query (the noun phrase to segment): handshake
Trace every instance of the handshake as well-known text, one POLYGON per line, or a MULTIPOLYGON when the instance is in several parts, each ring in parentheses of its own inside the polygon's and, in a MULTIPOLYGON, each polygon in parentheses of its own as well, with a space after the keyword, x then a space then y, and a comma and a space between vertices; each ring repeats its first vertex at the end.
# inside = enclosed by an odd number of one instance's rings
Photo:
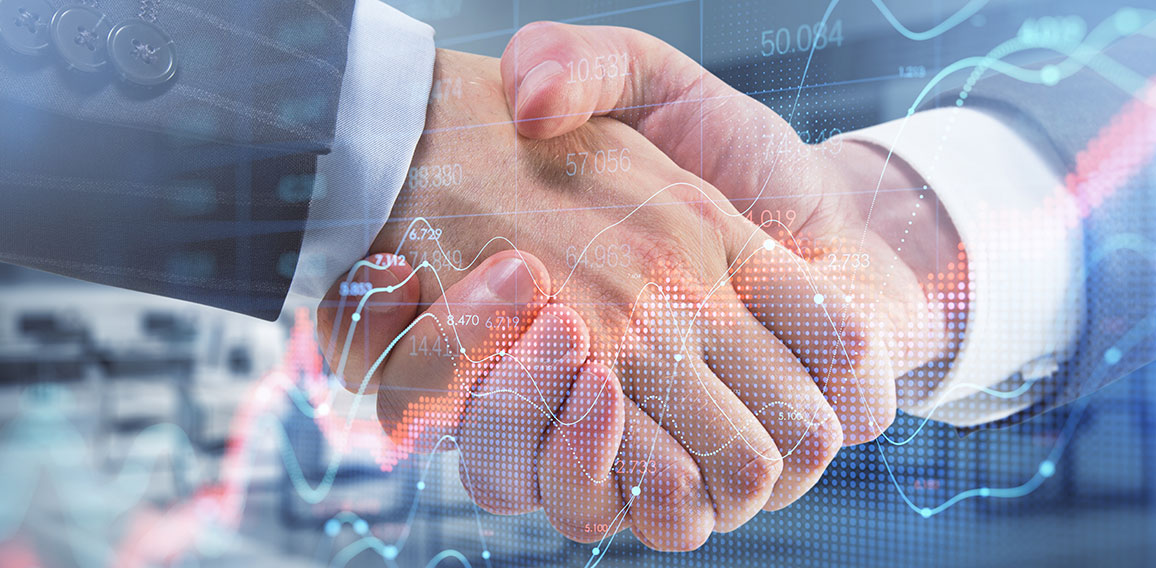
POLYGON ((378 417, 395 445, 395 461, 413 452, 458 449, 462 483, 481 508, 503 515, 543 510, 554 527, 568 538, 589 543, 629 527, 644 544, 662 550, 694 550, 714 531, 733 531, 761 511, 785 508, 814 485, 842 446, 873 441, 893 422, 897 405, 896 378, 942 364, 957 351, 964 305, 951 299, 964 283, 943 277, 963 259, 955 229, 936 219, 939 207, 915 172, 880 148, 837 138, 806 145, 783 117, 731 87, 670 46, 635 30, 538 23, 517 32, 500 60, 444 50, 438 51, 426 127, 391 217, 366 258, 335 284, 318 311, 319 336, 331 367, 352 392, 376 395, 378 417))

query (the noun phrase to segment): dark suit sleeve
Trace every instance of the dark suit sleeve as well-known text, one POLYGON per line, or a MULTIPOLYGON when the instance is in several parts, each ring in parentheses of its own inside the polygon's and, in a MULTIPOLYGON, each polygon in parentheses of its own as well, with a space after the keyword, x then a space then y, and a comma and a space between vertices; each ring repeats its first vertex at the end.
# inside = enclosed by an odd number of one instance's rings
MULTIPOLYGON (((1138 36, 1123 40, 1104 51, 1106 57, 1135 73, 1136 77, 1115 76, 1110 80, 1100 73, 1111 68, 1093 60, 1092 65, 1052 86, 1032 85, 997 75, 978 82, 965 103, 1001 117, 1016 128, 1031 130, 1031 139, 1045 140, 1066 167, 1065 186, 1079 205, 1084 235, 1085 309, 1081 334, 1074 356, 1062 364, 1056 374, 1035 384, 1037 404, 994 425, 1016 423, 1091 393, 1156 359, 1156 198, 1153 194, 1153 158, 1156 151, 1156 43, 1154 39, 1138 36)), ((955 103, 958 92, 943 101, 955 103)))
MULTIPOLYGON (((192 301, 268 319, 277 318, 292 279, 315 180, 316 157, 331 147, 354 2, 347 0, 296 2, 217 0, 193 3, 161 2, 156 23, 171 35, 177 54, 177 75, 162 88, 133 88, 109 70, 91 75, 68 70, 57 54, 22 55, 0 46, 0 180, 4 203, 0 210, 0 260, 86 280, 192 301)), ((113 22, 136 18, 139 2, 121 0, 100 3, 113 22)))

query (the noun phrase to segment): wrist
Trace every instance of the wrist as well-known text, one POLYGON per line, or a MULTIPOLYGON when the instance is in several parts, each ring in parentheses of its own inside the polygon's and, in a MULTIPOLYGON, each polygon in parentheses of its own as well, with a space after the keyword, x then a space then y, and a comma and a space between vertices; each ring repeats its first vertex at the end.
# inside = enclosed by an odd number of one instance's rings
MULTIPOLYGON (((471 123, 470 112, 477 112, 476 108, 487 92, 476 85, 484 84, 485 58, 444 49, 435 49, 432 75, 422 132, 413 151, 388 221, 377 235, 369 252, 393 252, 404 239, 407 230, 416 218, 442 210, 443 194, 461 188, 474 173, 468 159, 462 160, 461 154, 469 155, 469 148, 478 135, 466 131, 465 127, 471 123)), ((429 228, 428 223, 417 221, 416 228, 429 228)))
MULTIPOLYGON (((958 342, 951 339, 949 323, 966 319, 966 302, 952 300, 951 292, 967 289, 967 272, 961 238, 947 211, 925 179, 906 161, 882 147, 852 140, 843 140, 836 170, 840 172, 843 190, 854 197, 854 205, 867 229, 881 239, 908 270, 920 287, 927 303, 927 327, 916 324, 915 329, 926 329, 926 335, 920 334, 926 348, 911 354, 910 362, 914 368, 937 360, 953 359, 958 348, 958 342)), ((900 278, 897 271, 892 277, 900 278)))
POLYGON ((933 190, 907 162, 879 147, 854 141, 844 141, 839 167, 846 181, 846 188, 853 192, 856 207, 871 231, 879 235, 910 270, 922 280, 929 274, 933 276, 950 271, 949 265, 955 265, 961 241, 957 231, 933 190))

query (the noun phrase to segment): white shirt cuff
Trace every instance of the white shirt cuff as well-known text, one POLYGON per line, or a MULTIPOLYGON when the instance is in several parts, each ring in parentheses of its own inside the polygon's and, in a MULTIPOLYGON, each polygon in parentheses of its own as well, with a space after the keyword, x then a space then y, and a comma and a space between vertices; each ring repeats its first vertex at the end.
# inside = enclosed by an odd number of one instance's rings
POLYGON ((927 111, 843 136, 889 149, 918 172, 941 200, 966 248, 969 279, 968 312, 962 344, 953 365, 942 380, 900 381, 899 390, 900 407, 906 412, 960 426, 973 426, 1005 418, 1036 402, 1029 383, 1052 376, 1061 362, 1071 356, 1079 336, 1084 304, 1082 232, 1074 200, 1063 187, 1062 168, 1044 141, 1029 140, 995 116, 973 109, 953 107, 927 111))
POLYGON ((332 151, 318 158, 317 176, 298 262, 290 287, 291 300, 317 305, 331 285, 367 252, 387 220, 396 196, 403 184, 418 140, 423 132, 433 72, 435 51, 432 28, 377 0, 357 0, 353 16, 332 151))

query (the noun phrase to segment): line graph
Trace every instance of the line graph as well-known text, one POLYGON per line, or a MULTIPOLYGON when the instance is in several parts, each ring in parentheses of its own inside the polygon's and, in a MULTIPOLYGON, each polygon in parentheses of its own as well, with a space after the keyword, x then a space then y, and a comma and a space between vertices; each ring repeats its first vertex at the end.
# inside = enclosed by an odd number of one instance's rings
MULTIPOLYGON (((441 245, 439 240, 437 244, 439 250, 450 267, 456 271, 464 271, 473 267, 482 256, 490 245, 500 241, 509 246, 513 246, 513 242, 505 237, 493 237, 482 246, 473 260, 461 266, 457 266, 453 264, 452 260, 441 245)), ((598 238, 602 234, 611 228, 626 221, 635 213, 651 201, 664 192, 670 189, 671 185, 653 194, 645 201, 626 215, 621 220, 598 232, 585 246, 579 254, 579 259, 584 258, 593 244, 598 238)), ((566 287, 575 272, 576 268, 568 273, 562 283, 559 287, 559 291, 550 293, 544 290, 536 283, 539 292, 548 297, 553 297, 558 295, 562 289, 566 287)), ((360 311, 370 296, 378 292, 391 292, 397 287, 405 284, 404 282, 396 286, 372 291, 363 298, 357 310, 360 311)), ((410 222, 409 228, 404 232, 408 234, 409 230, 420 223, 425 224, 428 228, 433 229, 433 225, 427 220, 423 218, 416 218, 410 222)), ((951 74, 946 71, 954 72, 951 67, 931 82, 924 90, 920 97, 921 99, 929 89, 944 76, 951 74)), ((357 322, 355 320, 348 335, 349 340, 347 340, 345 349, 339 360, 344 361, 345 357, 348 352, 348 346, 357 322)), ((813 282, 811 278, 810 268, 799 259, 799 265, 806 275, 809 281, 813 282)), ((729 215, 734 215, 724 210, 720 207, 703 192, 703 196, 707 198, 705 201, 713 204, 723 213, 729 215)), ((796 238, 790 233, 789 228, 781 223, 776 221, 780 228, 788 232, 792 241, 796 238)), ((355 267, 349 274, 346 281, 348 282, 352 281, 353 276, 357 268, 365 265, 365 263, 355 267)), ((977 60, 984 64, 991 65, 994 60, 987 58, 980 58, 977 60)), ((980 65, 974 61, 967 60, 965 65, 959 68, 964 68, 968 66, 980 65)), ((401 248, 404 244, 404 240, 397 248, 396 254, 400 254, 401 248)), ((417 269, 426 268, 432 268, 426 262, 417 269)), ((435 275, 438 279, 440 287, 444 293, 445 287, 440 285, 440 276, 437 276, 435 270, 435 275)), ((457 330, 455 326, 450 326, 456 337, 457 330)), ((748 242, 756 236, 753 232, 748 239, 748 242)), ((1023 77, 1034 77, 1034 75, 1024 73, 1023 77)), ((721 283, 721 281, 715 283, 714 288, 716 289, 721 283)), ((812 284, 813 291, 818 292, 818 289, 812 284)), ((760 225, 759 229, 766 229, 766 226, 760 225)), ((644 288, 654 284, 649 282, 644 288)), ((846 354, 846 348, 843 346, 844 354, 846 354)), ((795 240, 796 248, 799 241, 795 240)), ((700 312, 703 305, 699 305, 700 312)), ((914 106, 918 106, 918 100, 914 106)), ((475 359, 470 362, 478 362, 475 359)), ((338 374, 342 374, 340 368, 338 374)), ((408 332, 412 327, 405 330, 408 332)), ((870 217, 868 217, 868 224, 870 221, 870 217)), ((1104 46, 1100 45, 1098 47, 1102 48, 1104 46)), ((772 243, 768 239, 767 243, 772 243)), ((828 313, 828 319, 831 319, 828 313)), ((374 370, 377 369, 375 364, 374 370)), ((833 320, 829 322, 833 324, 833 320)), ((392 349, 392 344, 389 349, 392 349)), ((701 190, 700 188, 693 188, 701 190)))
MULTIPOLYGON (((942 78, 960 69, 983 66, 993 68, 1013 77, 1042 84, 1052 81, 1049 72, 1028 72, 1017 67, 1004 64, 998 60, 994 60, 990 58, 979 58, 961 61, 954 67, 949 67, 945 71, 935 78, 929 86, 925 88, 923 95, 920 95, 920 99, 927 93, 934 84, 942 80, 942 78)), ((1005 494, 1002 490, 993 490, 989 488, 983 488, 972 494, 964 494, 965 496, 951 500, 943 509, 962 498, 966 498, 972 496, 1001 496, 1005 494)), ((980 387, 976 390, 995 396, 1009 397, 1016 397, 1026 392, 1027 388, 1021 388, 1014 391, 1006 392, 1000 392, 980 387)), ((905 444, 915 437, 918 433, 918 428, 907 440, 896 442, 887 437, 887 442, 899 445, 905 444)), ((978 3, 973 3, 968 9, 978 9, 978 3)), ((456 269, 468 268, 473 263, 469 263, 464 267, 453 267, 456 269)), ((917 509, 919 512, 924 513, 928 509, 917 509)), ((425 219, 415 219, 414 224, 425 219)), ((962 18, 958 18, 956 22, 961 21, 967 17, 962 18)), ((917 100, 913 107, 918 106, 919 101, 917 100)), ((566 281, 571 277, 568 275, 566 281)), ((942 29, 949 29, 949 26, 942 29)), ((589 245, 585 248, 589 249, 589 245)), ((1048 469, 1044 466, 1044 470, 1048 469)))
MULTIPOLYGON (((928 92, 932 86, 943 78, 957 70, 969 67, 979 67, 981 66, 994 68, 1016 78, 1020 78, 1027 80, 1043 83, 1044 79, 1039 75, 1023 71, 1019 67, 1008 66, 996 60, 989 58, 979 58, 968 60, 964 60, 960 62, 954 67, 949 66, 947 69, 934 79, 924 91, 924 95, 920 95, 920 99, 928 92)), ((989 488, 982 488, 970 493, 966 492, 955 498, 939 508, 929 510, 937 512, 945 509, 954 503, 962 499, 969 498, 973 496, 1000 496, 1005 495, 1004 490, 993 490, 989 488)), ((1022 388, 1007 392, 996 391, 982 387, 978 387, 977 390, 993 396, 1006 397, 1016 397, 1026 392, 1027 388, 1022 388)), ((477 259, 480 258, 482 253, 489 244, 503 239, 508 244, 512 246, 513 243, 501 237, 496 237, 484 245, 475 260, 465 264, 464 266, 454 266, 451 260, 450 264, 454 270, 465 270, 474 265, 477 259)), ((922 425, 926 423, 926 418, 923 423, 906 440, 898 441, 893 440, 884 436, 887 442, 897 445, 902 445, 911 441, 918 433, 922 429, 922 425)), ((432 228, 432 226, 426 219, 414 219, 411 223, 411 228, 418 223, 425 223, 428 227, 432 228)), ((972 3, 960 13, 964 13, 968 10, 978 10, 982 3, 972 3)), ((946 30, 955 25, 940 26, 939 28, 934 28, 934 30, 938 30, 937 33, 941 33, 946 30)), ((563 283, 562 288, 567 284, 574 271, 567 275, 563 283)), ((929 509, 916 508, 917 511, 926 516, 929 509)), ((969 14, 966 16, 954 18, 956 24, 966 18, 969 14)), ((584 256, 589 248, 590 244, 587 244, 580 255, 584 256)), ((447 261, 450 261, 449 256, 445 254, 444 248, 440 250, 447 261)), ((834 6, 834 2, 828 10, 828 16, 834 6)), ((424 264, 417 268, 431 268, 424 264)), ((392 291, 391 289, 380 290, 387 293, 392 291)), ((917 37, 912 37, 909 39, 918 39, 925 36, 919 36, 917 37)), ((833 326, 833 321, 828 313, 828 318, 833 326)), ((912 108, 919 105, 918 99, 912 108)), ((1036 480, 1028 483, 1038 483, 1036 480)), ((968 388, 961 385, 960 388, 968 388)), ((400 252, 400 245, 397 251, 400 252)), ((884 12, 885 16, 889 12, 884 12)), ((438 246, 441 246, 439 241, 438 246)), ((444 287, 441 288, 444 292, 444 287)), ((352 272, 350 276, 352 279, 352 272)))
MULTIPOLYGON (((290 369, 305 370, 332 384, 317 362, 286 361, 284 368, 264 378, 252 398, 262 403, 240 417, 229 451, 222 484, 195 498, 197 507, 177 508, 173 517, 209 507, 215 514, 195 520, 198 525, 220 524, 224 532, 235 531, 245 507, 247 438, 270 435, 277 439, 281 462, 297 496, 306 503, 320 503, 330 494, 358 424, 356 416, 371 380, 408 332, 429 319, 452 340, 461 359, 473 363, 511 359, 527 377, 530 395, 511 389, 467 390, 474 399, 510 394, 529 412, 543 413, 553 426, 573 426, 585 420, 610 383, 608 379, 578 420, 563 420, 551 407, 532 369, 511 352, 500 350, 481 357, 470 355, 459 334, 453 305, 447 303, 447 320, 427 313, 417 318, 391 340, 362 378, 350 409, 343 415, 333 415, 337 388, 308 390, 291 377, 290 369), (288 398, 295 412, 321 425, 334 449, 318 482, 309 481, 285 429, 263 406, 279 395, 288 398)), ((1102 136, 1116 147, 1140 147, 1144 151, 1114 162, 1120 155, 1102 145, 1069 176, 1063 190, 1079 195, 1084 216, 1133 179, 1153 156, 1156 143, 1142 126, 1153 122, 1156 86, 1101 53, 1111 41, 1138 32, 1140 26, 1121 26, 1119 16, 1101 23, 1076 47, 1053 46, 1065 59, 1055 66, 1034 71, 1003 61, 1010 55, 1031 47, 1014 38, 983 56, 960 59, 943 68, 926 85, 908 109, 908 117, 940 83, 953 74, 970 69, 975 79, 987 69, 1032 84, 1054 85, 1083 69, 1093 69, 1133 95, 1133 101, 1102 136)), ((908 494, 887 457, 885 446, 901 447, 911 444, 933 418, 940 402, 904 437, 888 431, 873 443, 882 466, 901 501, 924 519, 947 512, 958 503, 977 498, 1012 499, 1032 493, 1052 477, 1084 414, 1088 400, 1082 400, 1065 423, 1062 434, 1026 482, 1010 487, 981 486, 963 490, 936 504, 920 504, 908 494)), ((778 220, 760 223, 747 237, 741 253, 709 287, 687 323, 671 316, 679 341, 674 369, 679 369, 693 330, 711 298, 733 275, 763 255, 787 253, 817 299, 822 298, 815 267, 767 234, 773 228, 786 232, 796 251, 802 247, 788 226, 778 220)), ((325 533, 332 538, 349 526, 360 538, 337 551, 328 565, 345 566, 366 551, 379 555, 387 566, 395 566, 409 539, 434 454, 426 461, 399 540, 387 542, 373 535, 367 521, 350 512, 338 514, 324 523, 325 533)), ((337 309, 337 321, 350 323, 343 342, 335 331, 325 353, 337 355, 334 376, 343 377, 361 317, 373 297, 386 296, 424 275, 433 277, 443 295, 447 289, 438 270, 427 260, 418 264, 404 281, 392 286, 370 289, 354 301, 343 295, 337 309)), ((948 32, 984 9, 987 0, 973 0, 927 31, 915 32, 903 25, 882 0, 872 2, 896 32, 910 41, 927 41, 948 32)), ((155 469, 155 463, 127 459, 115 483, 109 505, 120 514, 140 502, 144 478, 155 469)), ((39 482, 28 469, 5 469, 2 464, 13 463, 6 452, 16 444, 39 440, 25 422, 4 429, 0 445, 0 487, 34 488, 39 482)), ((816 425, 817 409, 808 416, 802 437, 784 442, 782 455, 772 456, 758 450, 707 390, 708 399, 735 432, 721 447, 687 447, 694 455, 711 455, 740 442, 769 460, 783 460, 793 455, 816 425)), ((616 222, 593 234, 577 256, 586 260, 597 239, 676 187, 697 190, 702 202, 729 216, 743 216, 750 208, 731 213, 698 186, 674 183, 655 192, 616 222)), ((421 423, 401 424, 377 459, 386 472, 417 453, 412 440, 420 433, 421 423)), ((591 552, 586 567, 598 566, 612 546, 639 494, 634 492, 612 519, 591 552)), ((511 247, 522 256, 512 239, 496 235, 481 245, 471 261, 456 264, 438 237, 435 246, 452 272, 465 272, 477 266, 493 247, 511 247)), ((1032 382, 1007 391, 972 383, 959 383, 939 395, 943 400, 956 391, 970 391, 997 398, 1014 399, 1030 393, 1032 382)), ((0 542, 13 533, 25 515, 29 504, 17 498, 0 506, 0 542)), ((855 349, 844 342, 848 312, 831 311, 818 300, 842 357, 850 360, 855 349)), ((658 281, 643 283, 629 312, 631 322, 646 293, 654 294, 664 313, 675 314, 675 302, 658 281)), ((172 425, 161 425, 138 435, 140 444, 156 437, 174 440, 175 451, 191 451, 187 435, 172 425)), ((1148 317, 1111 348, 1125 354, 1156 329, 1156 319, 1148 317)), ((472 567, 468 550, 445 549, 428 559, 426 567, 457 564, 472 567)), ((1140 237, 1124 235, 1112 245, 1132 249, 1151 259, 1156 246, 1140 237)), ((481 509, 473 506, 484 565, 492 565, 481 509)), ((571 459, 587 478, 597 483, 607 482, 613 475, 589 471, 576 449, 570 448, 571 459)), ((554 289, 545 289, 535 280, 538 292, 548 298, 558 298, 578 271, 577 263, 554 289)), ((788 122, 793 121, 815 49, 813 45, 796 91, 788 122)), ((361 261, 346 274, 345 283, 352 283, 360 270, 385 270, 386 264, 361 261)), ((100 482, 73 483, 77 501, 93 498, 83 490, 100 482)), ((430 217, 414 217, 404 233, 416 227, 436 228, 430 217)), ((674 378, 671 370, 665 399, 655 398, 664 419, 674 378)), ((200 542, 195 534, 186 549, 213 550, 219 543, 200 542)), ((617 340, 610 367, 618 362, 629 329, 617 340)), ((461 454, 454 436, 442 436, 437 443, 461 454)), ((1134 10, 1126 15, 1151 22, 1156 13, 1134 10)), ((1111 373, 1113 363, 1107 355, 1095 374, 1111 373)), ((35 465, 51 472, 64 469, 63 461, 35 465)), ((754 410, 756 415, 778 404, 799 412, 784 400, 754 410)), ((821 22, 827 22, 840 0, 830 2, 821 22)), ((872 218, 869 212, 859 245, 861 250, 872 218)), ((469 466, 463 455, 464 484, 469 487, 469 466)), ((31 499, 31 489, 12 494, 31 499)), ((645 467, 635 489, 641 486, 649 468, 645 467)), ((76 523, 87 524, 98 521, 76 517, 76 523)), ((854 366, 848 366, 856 381, 861 380, 854 366)), ((653 440, 647 466, 655 458, 653 440)), ((768 188, 769 173, 758 195, 768 188)), ((880 423, 865 404, 873 423, 880 423)), ((405 239, 394 250, 400 256, 405 239)))

